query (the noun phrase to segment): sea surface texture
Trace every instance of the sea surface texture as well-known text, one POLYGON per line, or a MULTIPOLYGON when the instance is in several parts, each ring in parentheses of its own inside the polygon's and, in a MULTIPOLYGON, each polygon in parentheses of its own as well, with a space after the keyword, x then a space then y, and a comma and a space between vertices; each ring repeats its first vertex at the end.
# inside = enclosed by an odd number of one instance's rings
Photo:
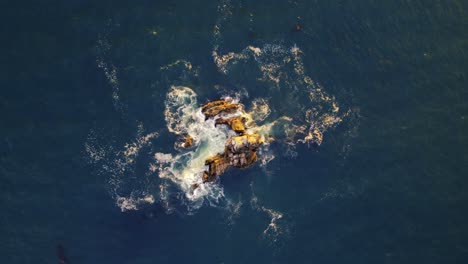
POLYGON ((406 263, 468 263, 468 1, 379 0, 345 1, 331 0, 263 1, 226 0, 188 1, 86 1, 45 1, 13 1, 1 4, 0 131, 0 263, 97 263, 102 264, 197 263, 315 263, 319 264, 406 263), (243 116, 248 123, 248 133, 257 133, 262 141, 257 162, 246 168, 230 168, 214 182, 202 183, 205 160, 224 151, 226 142, 235 132, 202 115, 201 105, 216 99, 225 99, 243 106, 229 116, 243 116), (187 134, 194 140, 190 148, 182 147, 187 134))

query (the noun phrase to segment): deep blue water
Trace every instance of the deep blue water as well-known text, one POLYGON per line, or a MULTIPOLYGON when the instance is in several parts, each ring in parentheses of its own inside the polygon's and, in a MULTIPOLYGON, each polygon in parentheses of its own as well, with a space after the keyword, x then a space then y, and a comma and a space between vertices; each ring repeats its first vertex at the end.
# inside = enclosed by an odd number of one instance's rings
MULTIPOLYGON (((468 1, 445 1, 366 0, 360 1, 235 1, 223 26, 221 43, 213 36, 213 29, 222 17, 219 1, 169 1, 136 1, 69 1, 13 2, 1 4, 0 153, 0 263, 59 263, 57 247, 62 246, 69 263, 468 263, 468 257, 468 72, 468 1), (198 93, 200 102, 220 97, 216 84, 233 92, 247 89, 251 97, 260 96, 267 88, 258 85, 253 72, 240 67, 228 76, 220 74, 212 58, 213 46, 220 43, 224 51, 239 52, 248 45, 261 46, 268 43, 300 47, 306 74, 319 83, 346 109, 355 109, 354 115, 325 133, 323 144, 317 148, 298 145, 296 158, 280 156, 271 162, 268 175, 257 166, 223 175, 221 182, 228 196, 243 203, 233 222, 226 210, 206 205, 191 215, 182 212, 167 214, 156 203, 137 211, 121 212, 109 191, 109 175, 100 172, 100 165, 91 163, 84 147, 92 131, 104 135, 101 143, 118 148, 135 137, 138 124, 143 123, 147 132, 165 132, 164 99, 171 84, 189 85, 198 93), (270 222, 268 215, 255 209, 249 202, 254 192, 262 205, 285 214, 279 223, 284 232, 272 238, 261 235, 270 222), (190 61, 199 71, 197 79, 174 71, 165 74, 160 68, 179 59, 190 61), (114 87, 99 64, 100 59, 118 68, 119 102, 113 100, 114 87), (302 25, 299 33, 291 29, 297 24, 302 25)), ((166 133, 145 150, 145 155, 171 147, 175 138, 166 133)), ((281 94, 270 100, 281 103, 281 94)))

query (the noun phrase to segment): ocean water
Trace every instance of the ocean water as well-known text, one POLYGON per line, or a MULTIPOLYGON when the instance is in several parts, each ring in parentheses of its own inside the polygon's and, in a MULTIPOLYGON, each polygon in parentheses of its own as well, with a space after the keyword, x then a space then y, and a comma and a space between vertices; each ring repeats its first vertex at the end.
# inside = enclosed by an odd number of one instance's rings
POLYGON ((468 263, 468 79, 468 1, 440 1, 262 1, 137 1, 20 1, 2 4, 0 123, 0 203, 0 263, 446 263, 468 263), (214 184, 205 184, 194 192, 189 186, 199 181, 205 158, 223 149, 226 133, 201 117, 200 106, 207 101, 229 96, 244 105, 262 136, 276 139, 261 150, 260 161, 246 169, 230 169, 214 184), (186 151, 177 147, 181 133, 195 136, 195 147, 186 151))

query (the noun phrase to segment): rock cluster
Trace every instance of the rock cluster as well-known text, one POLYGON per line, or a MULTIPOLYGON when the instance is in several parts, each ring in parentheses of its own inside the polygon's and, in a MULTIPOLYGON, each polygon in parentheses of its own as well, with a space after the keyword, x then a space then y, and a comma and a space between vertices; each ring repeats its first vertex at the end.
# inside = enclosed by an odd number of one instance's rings
POLYGON ((230 167, 244 168, 257 161, 257 149, 264 143, 262 137, 256 133, 250 134, 246 133, 246 119, 241 116, 232 117, 227 119, 220 117, 220 115, 233 113, 238 110, 242 109, 241 105, 233 103, 229 100, 214 100, 202 106, 202 113, 205 115, 206 119, 216 118, 216 125, 226 125, 237 134, 227 139, 224 152, 216 155, 207 159, 204 164, 208 166, 208 170, 203 173, 203 182, 210 182, 214 181, 230 167))

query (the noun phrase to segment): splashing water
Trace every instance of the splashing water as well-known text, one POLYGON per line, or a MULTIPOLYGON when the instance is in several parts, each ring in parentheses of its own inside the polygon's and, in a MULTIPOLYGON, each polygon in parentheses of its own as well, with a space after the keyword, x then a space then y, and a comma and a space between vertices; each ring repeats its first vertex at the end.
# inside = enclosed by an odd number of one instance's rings
MULTIPOLYGON (((226 140, 233 135, 232 131, 220 126, 215 125, 216 119, 206 119, 202 113, 196 99, 196 94, 191 88, 180 86, 173 86, 167 94, 165 104, 165 118, 168 130, 177 135, 190 135, 193 139, 193 146, 188 150, 182 148, 180 143, 176 143, 174 149, 179 152, 175 154, 165 153, 158 153, 154 154, 155 163, 153 167, 157 171, 160 178, 169 180, 180 188, 184 193, 192 208, 199 208, 205 199, 214 206, 224 198, 223 188, 217 183, 203 183, 202 175, 206 168, 205 161, 211 157, 224 152, 226 140), (192 188, 195 184, 199 188, 192 188)), ((224 115, 224 118, 242 116, 250 126, 248 132, 262 135, 262 139, 274 137, 273 128, 276 122, 261 126, 255 126, 256 122, 264 120, 269 113, 269 107, 265 100, 256 100, 253 104, 251 112, 245 112, 242 103, 236 112, 224 115)), ((258 152, 263 165, 274 158, 268 151, 268 143, 258 152)), ((229 98, 235 103, 239 103, 239 98, 229 98)))
MULTIPOLYGON (((159 68, 160 73, 170 82, 164 84, 164 119, 167 126, 158 132, 146 132, 142 124, 138 126, 136 135, 125 143, 106 140, 107 135, 92 130, 85 145, 85 150, 90 163, 97 165, 100 175, 105 175, 109 180, 109 191, 116 204, 122 211, 137 210, 154 203, 162 204, 168 214, 177 209, 189 214, 205 204, 212 206, 226 208, 232 212, 228 222, 232 222, 239 216, 243 202, 241 200, 235 203, 226 197, 223 187, 219 182, 202 183, 202 174, 207 169, 205 163, 206 159, 224 151, 226 140, 234 133, 223 126, 215 126, 215 120, 205 120, 197 94, 198 88, 192 80, 198 80, 202 69, 188 60, 180 59, 159 68), (176 141, 173 148, 155 151, 154 146, 164 145, 161 136, 165 131, 180 138, 189 135, 193 138, 193 146, 188 149, 182 148, 182 142, 176 141), (147 172, 138 171, 137 167, 147 167, 147 172)), ((230 95, 234 103, 247 102, 243 107, 228 117, 241 116, 247 119, 248 133, 258 133, 267 143, 258 149, 258 162, 265 172, 268 164, 279 155, 294 157, 299 154, 295 151, 297 144, 321 145, 328 130, 333 128, 354 112, 341 106, 334 96, 327 93, 326 89, 307 75, 302 59, 303 51, 295 45, 265 43, 257 46, 249 45, 235 51, 223 50, 223 29, 232 14, 232 3, 228 0, 221 0, 218 9, 218 18, 213 30, 213 40, 212 59, 219 73, 236 85, 236 89, 219 89, 220 85, 214 89, 223 96, 230 95), (240 68, 247 69, 252 75, 239 78, 240 68), (270 148, 274 144, 279 148, 270 148)), ((98 42, 98 47, 101 51, 97 59, 97 64, 103 71, 112 89, 112 101, 117 112, 122 115, 127 115, 128 106, 123 103, 124 82, 119 81, 119 69, 109 60, 111 45, 104 35, 98 42)), ((285 214, 262 204, 252 190, 250 204, 252 209, 260 214, 267 216, 270 220, 262 233, 265 238, 274 241, 287 232, 285 214)))

